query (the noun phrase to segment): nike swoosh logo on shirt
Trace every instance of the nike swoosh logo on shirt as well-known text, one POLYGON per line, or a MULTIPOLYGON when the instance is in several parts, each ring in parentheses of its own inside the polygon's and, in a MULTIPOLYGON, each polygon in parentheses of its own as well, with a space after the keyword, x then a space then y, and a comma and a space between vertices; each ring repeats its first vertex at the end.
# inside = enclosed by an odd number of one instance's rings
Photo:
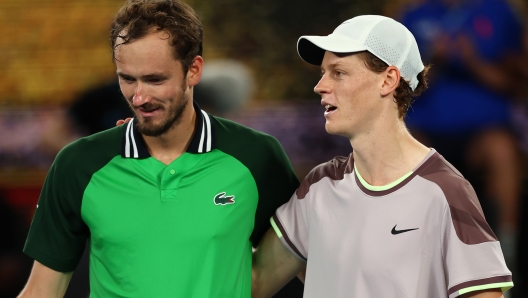
POLYGON ((400 230, 396 230, 396 226, 398 225, 396 225, 392 228, 391 233, 391 234, 395 235, 411 231, 419 229, 419 228, 410 229, 400 230))

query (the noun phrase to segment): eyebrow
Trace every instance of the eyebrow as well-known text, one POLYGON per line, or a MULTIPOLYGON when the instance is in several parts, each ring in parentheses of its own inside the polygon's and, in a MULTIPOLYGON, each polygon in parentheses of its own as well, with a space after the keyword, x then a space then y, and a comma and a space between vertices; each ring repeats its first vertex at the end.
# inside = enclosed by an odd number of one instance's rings
MULTIPOLYGON (((343 65, 343 63, 339 61, 335 61, 337 62, 330 63, 327 67, 327 69, 334 69, 338 67, 343 65)), ((324 69, 322 65, 321 66, 321 71, 324 71, 324 69)))
MULTIPOLYGON (((162 73, 151 73, 153 74, 149 74, 141 76, 139 77, 143 80, 155 79, 164 78, 168 78, 169 76, 169 75, 162 73)), ((120 72, 116 72, 119 77, 126 78, 134 78, 134 76, 124 73, 120 72)))

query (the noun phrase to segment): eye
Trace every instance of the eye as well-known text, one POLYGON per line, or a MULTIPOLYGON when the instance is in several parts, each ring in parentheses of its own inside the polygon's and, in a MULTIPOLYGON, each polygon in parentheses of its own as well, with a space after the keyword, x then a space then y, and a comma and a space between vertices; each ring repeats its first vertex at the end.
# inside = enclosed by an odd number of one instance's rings
POLYGON ((131 84, 135 82, 135 80, 134 79, 130 77, 126 77, 120 76, 119 79, 125 83, 127 84, 131 84))
POLYGON ((336 70, 334 72, 334 76, 337 77, 341 77, 344 73, 342 71, 336 70))
POLYGON ((148 81, 148 82, 152 84, 159 84, 163 82, 164 80, 160 78, 153 78, 148 81))

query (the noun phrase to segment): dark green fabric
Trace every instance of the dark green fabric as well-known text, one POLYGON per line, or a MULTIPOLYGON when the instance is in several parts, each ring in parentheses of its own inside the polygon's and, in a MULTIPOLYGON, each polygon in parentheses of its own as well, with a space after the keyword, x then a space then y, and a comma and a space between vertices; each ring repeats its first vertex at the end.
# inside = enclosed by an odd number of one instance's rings
POLYGON ((255 227, 250 239, 254 247, 257 246, 261 238, 270 226, 269 220, 272 216, 278 207, 287 202, 299 185, 299 181, 294 172, 290 162, 279 142, 272 136, 247 128, 228 120, 217 117, 213 117, 212 121, 216 136, 216 145, 218 149, 240 160, 251 172, 257 184, 259 195, 259 200, 255 217, 255 227), (237 138, 228 138, 231 134, 242 136, 237 138))
POLYGON ((81 218, 81 207, 83 193, 93 174, 100 169, 115 156, 120 155, 121 142, 123 131, 126 127, 121 126, 76 141, 67 146, 60 151, 49 171, 40 196, 39 201, 24 249, 24 252, 41 263, 57 271, 66 272, 74 271, 82 254, 89 232, 88 228, 81 218), (58 234, 64 236, 59 239, 58 234), (44 198, 55 198, 50 200, 44 198))

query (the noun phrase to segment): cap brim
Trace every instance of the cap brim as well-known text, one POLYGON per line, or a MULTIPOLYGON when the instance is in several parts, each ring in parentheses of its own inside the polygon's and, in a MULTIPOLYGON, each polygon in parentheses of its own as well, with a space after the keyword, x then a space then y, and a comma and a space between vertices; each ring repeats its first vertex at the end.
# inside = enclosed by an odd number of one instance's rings
POLYGON ((325 52, 328 51, 336 53, 353 53, 368 50, 365 46, 360 44, 349 38, 331 34, 327 36, 301 36, 298 41, 297 48, 299 56, 305 61, 314 65, 321 65, 325 52))

